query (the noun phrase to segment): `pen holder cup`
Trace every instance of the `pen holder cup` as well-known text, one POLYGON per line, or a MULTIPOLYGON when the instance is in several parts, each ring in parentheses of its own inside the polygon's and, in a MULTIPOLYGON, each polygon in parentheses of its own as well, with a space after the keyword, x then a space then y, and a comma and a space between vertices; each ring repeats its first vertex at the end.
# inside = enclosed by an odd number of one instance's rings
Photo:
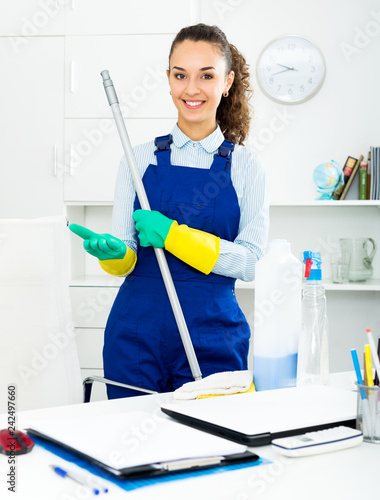
POLYGON ((360 430, 363 434, 363 439, 367 442, 380 444, 380 386, 366 386, 357 383, 358 390, 357 393, 357 413, 356 428, 360 430))

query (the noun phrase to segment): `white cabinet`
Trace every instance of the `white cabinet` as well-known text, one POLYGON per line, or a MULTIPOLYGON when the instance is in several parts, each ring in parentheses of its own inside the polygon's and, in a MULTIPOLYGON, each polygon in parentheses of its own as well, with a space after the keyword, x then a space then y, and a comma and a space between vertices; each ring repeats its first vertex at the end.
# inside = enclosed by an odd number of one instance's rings
POLYGON ((66 35, 91 35, 96 34, 100 35, 150 33, 175 33, 182 27, 193 23, 197 16, 197 0, 187 0, 186 9, 182 9, 181 16, 177 14, 179 0, 146 0, 142 1, 130 0, 71 0, 66 7, 66 35))
POLYGON ((173 36, 165 34, 153 35, 94 36, 81 37, 71 36, 65 38, 66 70, 65 101, 65 118, 95 118, 112 116, 103 86, 101 71, 108 70, 114 83, 123 115, 127 118, 176 118, 177 114, 169 93, 169 87, 166 74, 170 46, 173 36))
MULTIPOLYGON (((109 312, 118 291, 118 286, 75 286, 75 283, 72 283, 71 297, 74 326, 77 328, 103 328, 105 327, 109 312)), ((115 280, 115 282, 121 284, 122 280, 115 280)))
POLYGON ((62 182, 63 126, 63 54, 64 48, 63 37, 36 37, 27 39, 16 54, 7 37, 0 37, 0 59, 5 72, 1 79, 0 106, 0 135, 1 139, 0 160, 2 175, 0 186, 1 218, 26 218, 63 214, 62 182))
MULTIPOLYGON (((64 198, 65 202, 77 202, 81 204, 92 203, 107 203, 111 205, 114 195, 115 184, 118 167, 123 151, 119 136, 113 119, 66 119, 65 124, 65 159, 64 198)), ((175 119, 156 119, 152 120, 134 119, 125 120, 129 137, 132 145, 143 143, 152 140, 155 136, 164 135, 171 131, 175 123, 175 119)))
POLYGON ((103 369, 103 362, 102 355, 104 339, 104 329, 82 329, 78 328, 76 331, 76 341, 80 365, 84 369, 103 369))
POLYGON ((12 47, 17 52, 30 42, 25 38, 15 38, 18 36, 27 37, 53 35, 64 35, 64 4, 68 3, 61 0, 17 0, 17 2, 11 2, 3 0, 0 4, 0 36, 5 36, 10 37, 7 41, 12 47))
MULTIPOLYGON (((108 282, 104 280, 105 286, 91 286, 91 280, 87 280, 86 286, 82 286, 83 282, 73 281, 70 290, 74 324, 75 328, 75 337, 81 369, 82 379, 91 376, 98 376, 103 377, 103 361, 102 357, 104 334, 104 329, 111 306, 118 291, 118 286, 122 281, 120 280, 110 283, 110 276, 108 282)), ((95 383, 93 387, 91 401, 103 400, 106 399, 106 389, 104 384, 95 383)))

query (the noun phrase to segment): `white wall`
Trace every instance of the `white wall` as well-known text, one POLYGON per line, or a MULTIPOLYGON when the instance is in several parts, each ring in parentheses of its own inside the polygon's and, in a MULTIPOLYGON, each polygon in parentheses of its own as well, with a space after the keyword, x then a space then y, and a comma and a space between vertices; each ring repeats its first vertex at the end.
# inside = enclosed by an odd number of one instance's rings
POLYGON ((248 145, 254 145, 264 158, 270 181, 271 201, 316 199, 316 193, 311 174, 317 164, 333 159, 343 165, 348 155, 356 157, 362 153, 366 159, 369 146, 380 144, 379 130, 380 102, 379 94, 380 78, 380 3, 375 0, 320 0, 316 2, 311 0, 227 1, 202 1, 202 21, 219 24, 231 40, 246 56, 254 75, 256 62, 263 47, 274 38, 283 34, 298 34, 311 39, 318 45, 324 55, 326 63, 326 76, 323 86, 317 95, 308 102, 292 106, 278 105, 263 95, 258 87, 255 76, 253 82, 255 91, 253 125, 248 145), (271 131, 271 121, 276 115, 283 117, 283 130, 278 132, 271 131))

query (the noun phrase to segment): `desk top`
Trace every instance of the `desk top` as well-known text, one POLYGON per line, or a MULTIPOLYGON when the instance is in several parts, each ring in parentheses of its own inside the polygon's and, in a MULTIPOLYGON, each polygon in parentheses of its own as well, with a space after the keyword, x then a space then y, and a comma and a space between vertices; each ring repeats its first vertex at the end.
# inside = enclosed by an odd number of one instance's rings
MULTIPOLYGON (((272 500, 276 498, 284 498, 316 500, 327 499, 336 496, 343 499, 374 498, 379 494, 380 446, 373 444, 363 443, 358 446, 350 449, 308 457, 296 458, 289 458, 279 455, 269 446, 250 448, 257 454, 272 461, 271 464, 173 481, 153 485, 126 492, 112 483, 108 483, 109 493, 102 495, 105 500, 123 499, 127 497, 132 500, 153 498, 157 500, 178 500, 179 496, 182 500, 213 498, 220 500, 272 500)), ((69 479, 63 479, 52 472, 49 465, 54 464, 65 466, 67 462, 37 445, 31 453, 17 458, 16 469, 16 494, 7 491, 6 474, 10 471, 6 456, 0 454, 0 497, 27 500, 83 500, 89 498, 99 498, 69 479)), ((62 407, 20 412, 17 416, 19 429, 26 428, 32 420, 87 417, 94 415, 109 415, 112 426, 112 414, 140 410, 163 416, 160 407, 162 403, 172 402, 172 394, 160 394, 62 407)), ((7 427, 6 415, 0 415, 0 428, 7 427)), ((73 464, 67 464, 67 468, 73 470, 73 464)))

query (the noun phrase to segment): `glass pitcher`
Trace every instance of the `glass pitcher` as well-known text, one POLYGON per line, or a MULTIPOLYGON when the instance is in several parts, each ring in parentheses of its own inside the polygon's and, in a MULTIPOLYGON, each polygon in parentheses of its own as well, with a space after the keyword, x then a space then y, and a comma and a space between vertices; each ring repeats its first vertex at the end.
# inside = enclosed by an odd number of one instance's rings
POLYGON ((349 281, 355 282, 364 281, 372 277, 373 270, 372 263, 373 258, 376 252, 377 247, 375 241, 371 238, 348 238, 344 239, 340 239, 341 252, 346 252, 351 254, 349 274, 349 281), (369 241, 372 245, 372 250, 370 254, 368 251, 368 245, 369 241))

